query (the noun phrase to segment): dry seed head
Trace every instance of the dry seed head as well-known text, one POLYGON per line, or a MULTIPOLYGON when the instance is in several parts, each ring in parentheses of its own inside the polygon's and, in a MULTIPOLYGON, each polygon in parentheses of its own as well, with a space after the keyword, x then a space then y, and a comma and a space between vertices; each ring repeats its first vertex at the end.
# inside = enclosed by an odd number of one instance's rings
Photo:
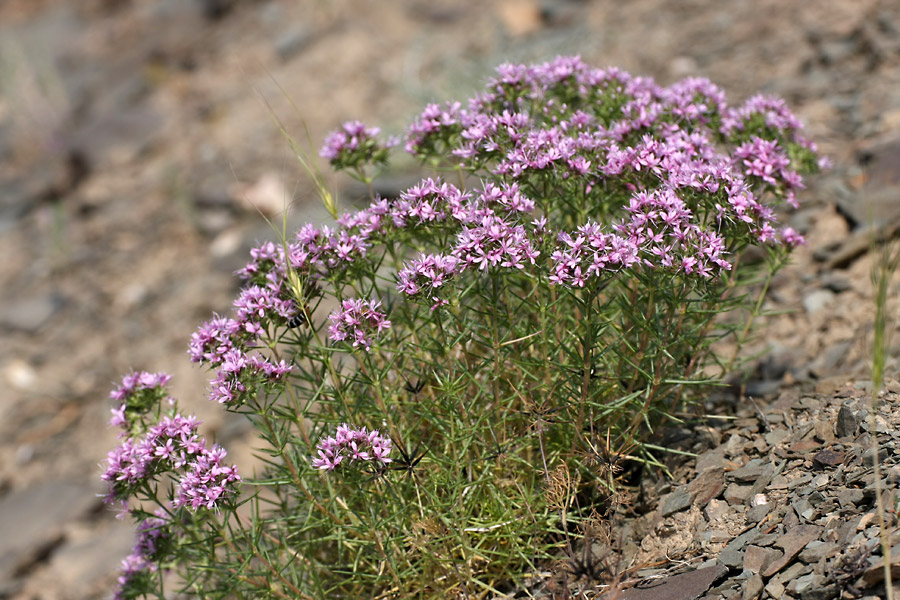
POLYGON ((548 504, 552 509, 565 510, 574 491, 577 486, 577 476, 574 481, 566 463, 562 462, 549 474, 546 491, 548 504))

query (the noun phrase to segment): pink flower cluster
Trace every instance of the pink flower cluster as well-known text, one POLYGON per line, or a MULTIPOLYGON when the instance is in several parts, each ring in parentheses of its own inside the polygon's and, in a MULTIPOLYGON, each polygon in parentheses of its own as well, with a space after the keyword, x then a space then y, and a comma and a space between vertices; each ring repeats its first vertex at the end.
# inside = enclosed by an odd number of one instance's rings
POLYGON ((349 121, 342 124, 340 129, 329 134, 319 155, 328 160, 336 168, 359 168, 370 162, 385 162, 389 148, 398 144, 399 140, 394 137, 382 142, 376 138, 380 133, 380 129, 376 127, 368 127, 358 121, 349 121))
POLYGON ((155 390, 163 388, 171 379, 171 375, 163 372, 153 373, 141 371, 139 372, 134 372, 124 377, 121 383, 117 388, 110 392, 110 397, 119 402, 124 402, 129 398, 143 390, 155 390))
POLYGON ((721 128, 724 133, 729 134, 744 131, 748 129, 757 129, 753 133, 759 133, 759 129, 763 127, 773 130, 796 132, 802 130, 802 125, 797 117, 792 113, 783 99, 764 95, 755 95, 746 101, 743 106, 727 110, 723 115, 721 128))
POLYGON ((346 299, 342 301, 341 308, 334 311, 328 316, 331 321, 329 329, 329 339, 336 342, 349 342, 354 347, 362 346, 366 351, 370 351, 372 342, 370 335, 378 333, 389 328, 391 324, 384 313, 377 310, 380 306, 380 302, 371 300, 353 299, 346 299))
POLYGON ((156 563, 161 550, 160 546, 169 538, 169 524, 165 517, 165 512, 159 509, 154 517, 148 517, 140 521, 137 526, 137 539, 132 551, 122 562, 122 571, 118 578, 118 586, 114 596, 115 600, 126 600, 134 597, 132 590, 141 591, 141 586, 138 580, 154 573, 158 570, 156 563))
POLYGON ((125 376, 119 386, 110 392, 110 397, 120 403, 117 407, 112 409, 111 425, 127 430, 131 427, 133 418, 137 414, 144 414, 153 408, 166 396, 165 387, 172 377, 164 372, 154 373, 139 371, 125 376))
POLYGON ((216 375, 211 381, 210 399, 222 403, 237 403, 242 394, 250 393, 261 385, 281 382, 293 368, 283 360, 274 362, 251 350, 264 332, 264 326, 268 321, 277 319, 284 324, 298 313, 297 305, 283 290, 281 281, 265 287, 254 285, 244 288, 235 303, 237 319, 217 316, 204 324, 192 335, 189 350, 192 362, 206 362, 217 367, 216 375))
POLYGON ((292 372, 292 366, 287 364, 284 360, 274 363, 256 354, 247 354, 235 348, 226 352, 223 356, 215 377, 211 382, 210 399, 223 404, 231 404, 237 402, 242 394, 251 392, 261 384, 279 382, 284 380, 288 373, 292 372))
MULTIPOLYGON (((222 403, 237 404, 258 385, 279 383, 288 369, 253 353, 264 333, 290 322, 301 310, 287 274, 299 275, 304 284, 339 283, 389 244, 420 249, 396 274, 396 287, 402 295, 430 300, 433 309, 448 303, 447 284, 460 276, 506 269, 546 278, 554 284, 580 288, 590 279, 631 268, 656 269, 709 279, 731 268, 730 254, 749 243, 795 245, 804 241, 798 232, 778 225, 775 210, 780 201, 795 205, 795 193, 804 187, 798 171, 816 166, 815 146, 801 134, 800 123, 780 100, 758 96, 737 107, 729 107, 721 90, 706 79, 690 78, 666 87, 616 69, 594 69, 575 57, 562 57, 540 65, 502 65, 484 93, 464 104, 429 105, 407 131, 406 150, 424 159, 454 160, 483 181, 480 189, 464 190, 439 179, 425 179, 391 199, 376 198, 367 208, 340 216, 336 227, 306 225, 284 244, 266 243, 251 251, 251 261, 239 273, 248 282, 236 302, 233 318, 217 317, 202 326, 191 340, 191 359, 218 367, 211 396, 222 403)), ((349 300, 331 315, 330 340, 370 348, 373 334, 387 327, 387 316, 361 300, 349 300)), ((353 121, 328 137, 322 156, 340 162, 366 148, 387 148, 376 141, 378 130, 353 121)))
MULTIPOLYGON (((286 251, 290 267, 314 282, 329 277, 337 277, 366 256, 371 247, 380 240, 404 231, 412 233, 421 228, 443 227, 464 237, 483 238, 499 242, 497 228, 503 229, 513 248, 507 257, 510 262, 518 264, 533 252, 523 239, 524 231, 514 222, 518 214, 526 214, 535 210, 535 202, 523 193, 517 184, 486 182, 480 191, 465 194, 456 187, 441 180, 428 178, 406 190, 395 200, 376 199, 370 206, 355 213, 344 214, 339 219, 337 229, 307 225, 300 229, 286 251)), ((260 318, 248 325, 247 321, 213 320, 208 330, 202 329, 193 337, 191 354, 194 360, 216 362, 217 357, 233 347, 235 337, 255 331, 264 319, 260 318)), ((240 273, 248 280, 264 279, 269 293, 285 295, 284 276, 285 249, 268 242, 250 252, 253 259, 240 273)), ((290 306, 288 298, 281 298, 288 305, 280 305, 274 299, 265 307, 259 301, 254 305, 262 308, 258 315, 268 312, 269 320, 275 320, 290 306)), ((471 259, 480 264, 478 244, 459 249, 467 265, 471 259)), ((494 265, 498 263, 496 252, 487 262, 494 265)))
POLYGON ((389 464, 392 460, 388 456, 392 448, 392 443, 389 437, 380 435, 378 430, 367 431, 366 427, 354 428, 346 424, 342 424, 337 429, 335 435, 324 438, 317 445, 318 457, 313 459, 312 467, 322 470, 332 471, 347 458, 351 462, 371 462, 383 465, 389 464))
POLYGON ((563 284, 572 287, 584 287, 587 278, 601 276, 604 272, 617 268, 626 268, 638 262, 638 247, 628 240, 613 234, 605 234, 599 225, 590 222, 578 228, 575 237, 563 232, 558 235, 563 249, 556 249, 551 256, 553 265, 549 280, 552 284, 563 284))
MULTIPOLYGON (((432 144, 436 138, 433 134, 443 131, 448 127, 461 128, 460 118, 462 113, 462 105, 458 102, 448 102, 442 107, 437 104, 429 104, 411 125, 407 134, 406 151, 413 155, 430 143, 432 144)), ((434 151, 435 149, 432 145, 429 150, 434 151)))
MULTIPOLYGON (((616 69, 593 69, 574 57, 561 57, 544 65, 502 65, 486 93, 473 98, 466 109, 460 104, 430 105, 408 130, 406 150, 423 158, 449 154, 460 158, 462 167, 527 186, 537 178, 564 188, 566 194, 595 196, 600 207, 613 192, 626 197, 626 219, 601 232, 593 219, 573 233, 561 232, 551 259, 551 282, 579 287, 586 277, 638 264, 649 268, 672 268, 707 278, 730 268, 727 239, 792 246, 802 242, 802 236, 790 228, 777 229, 774 207, 762 199, 768 193, 796 207, 795 193, 804 187, 797 168, 811 168, 809 164, 791 162, 788 146, 803 149, 814 162, 816 146, 802 135, 800 123, 781 100, 759 96, 734 109, 728 106, 722 91, 706 79, 690 78, 663 89, 648 78, 636 78, 616 69)), ((401 271, 399 288, 406 293, 440 285, 459 270, 458 263, 436 263, 431 253, 401 271)))
MULTIPOLYGON (((107 502, 119 501, 124 502, 140 488, 162 473, 182 472, 177 487, 175 506, 188 506, 193 510, 203 507, 214 508, 219 500, 233 493, 234 484, 240 481, 236 468, 221 464, 227 453, 217 445, 207 449, 206 440, 198 436, 197 431, 200 422, 193 416, 184 416, 176 412, 169 416, 164 416, 142 435, 129 436, 127 431, 123 432, 121 445, 108 453, 106 470, 101 477, 108 485, 107 502)), ((124 428, 129 425, 123 417, 125 404, 114 410, 110 424, 124 428)), ((157 374, 156 381, 168 381, 169 377, 164 374, 157 374)), ((126 378, 125 385, 133 375, 126 378)))

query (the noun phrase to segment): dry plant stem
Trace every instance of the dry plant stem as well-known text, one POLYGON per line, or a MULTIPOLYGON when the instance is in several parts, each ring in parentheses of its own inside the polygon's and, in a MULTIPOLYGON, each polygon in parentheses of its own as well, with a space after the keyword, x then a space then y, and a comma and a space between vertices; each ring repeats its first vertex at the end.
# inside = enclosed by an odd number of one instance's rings
POLYGON ((881 544, 882 548, 884 577, 887 600, 894 600, 891 567, 891 551, 890 534, 886 526, 883 485, 881 471, 877 433, 877 417, 878 399, 883 383, 887 338, 888 321, 887 314, 887 293, 891 278, 900 262, 900 247, 896 248, 896 253, 892 256, 890 247, 884 247, 873 271, 873 278, 876 289, 876 311, 874 329, 872 376, 873 382, 870 418, 871 445, 876 493, 876 509, 879 523, 881 544))
POLYGON ((883 566, 886 595, 886 600, 894 600, 892 583, 890 533, 886 528, 885 509, 883 495, 884 491, 881 476, 880 459, 878 455, 879 451, 879 444, 877 439, 875 410, 877 406, 878 387, 873 386, 873 409, 870 417, 871 441, 871 447, 873 454, 873 462, 876 496, 876 510, 879 523, 881 544, 883 556, 883 566))

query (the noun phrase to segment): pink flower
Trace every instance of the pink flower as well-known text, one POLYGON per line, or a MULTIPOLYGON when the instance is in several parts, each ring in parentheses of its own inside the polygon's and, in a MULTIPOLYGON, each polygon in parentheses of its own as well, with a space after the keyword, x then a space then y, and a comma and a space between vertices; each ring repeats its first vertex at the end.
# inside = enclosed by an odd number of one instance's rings
POLYGON ((341 424, 333 437, 323 438, 317 445, 318 457, 313 459, 312 466, 321 470, 332 471, 346 459, 351 463, 360 462, 372 462, 385 465, 393 461, 388 456, 392 447, 392 443, 389 437, 383 436, 376 430, 368 431, 365 427, 354 428, 346 424, 341 424))

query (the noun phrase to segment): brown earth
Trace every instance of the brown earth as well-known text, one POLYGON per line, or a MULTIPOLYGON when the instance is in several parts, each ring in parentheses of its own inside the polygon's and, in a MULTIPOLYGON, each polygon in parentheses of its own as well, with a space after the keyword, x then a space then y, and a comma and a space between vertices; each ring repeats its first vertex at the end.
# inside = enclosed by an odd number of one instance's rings
MULTIPOLYGON (((316 147, 331 128, 354 117, 396 133, 426 102, 468 98, 498 63, 540 61, 561 54, 579 54, 592 65, 613 65, 669 83, 688 74, 708 77, 723 88, 734 103, 760 91, 784 96, 836 167, 813 181, 792 221, 810 240, 773 285, 766 307, 791 311, 765 321, 752 350, 765 352, 748 391, 761 397, 814 391, 835 399, 848 381, 865 385, 873 322, 871 230, 892 236, 900 222, 900 12, 897 2, 864 0, 702 2, 550 0, 368 2, 361 0, 87 0, 77 3, 48 0, 6 0, 0 4, 0 327, 0 598, 107 598, 121 557, 132 547, 132 529, 100 506, 99 464, 116 439, 107 427, 109 390, 124 372, 134 369, 173 372, 175 394, 187 410, 200 414, 209 434, 226 443, 240 438, 242 428, 205 400, 206 374, 190 365, 185 355, 189 334, 214 311, 226 312, 236 288, 232 274, 255 241, 274 237, 257 211, 290 199, 292 224, 325 218, 309 182, 278 130, 273 114, 300 140, 303 126, 287 98, 296 102, 316 147)), ((773 443, 753 454, 735 450, 729 470, 778 446, 773 443)), ((897 284, 891 286, 890 315, 898 316, 897 284)), ((896 377, 898 346, 891 347, 888 369, 896 377)), ((347 180, 333 176, 332 183, 353 197, 347 180)), ((249 455, 236 444, 237 463, 249 455)), ((412 164, 398 164, 399 180, 412 164)))

